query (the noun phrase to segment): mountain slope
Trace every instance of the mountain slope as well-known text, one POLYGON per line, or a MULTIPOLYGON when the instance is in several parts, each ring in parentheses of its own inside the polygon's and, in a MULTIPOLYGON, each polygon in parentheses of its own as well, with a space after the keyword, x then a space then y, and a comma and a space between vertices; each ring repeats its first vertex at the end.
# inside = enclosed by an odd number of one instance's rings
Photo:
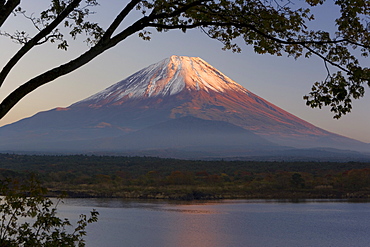
MULTIPOLYGON (((115 142, 119 136, 137 136, 131 141, 131 149, 137 141, 137 148, 145 148, 140 143, 155 142, 158 137, 142 134, 165 122, 171 124, 171 128, 167 127, 162 129, 175 133, 181 137, 171 144, 167 142, 167 147, 175 145, 189 148, 192 140, 194 146, 207 145, 200 139, 187 139, 191 135, 191 131, 181 134, 185 127, 181 125, 186 117, 214 121, 214 126, 221 126, 218 132, 229 131, 229 126, 223 125, 219 122, 225 122, 233 126, 241 128, 278 145, 284 145, 303 148, 326 147, 367 151, 368 147, 364 143, 328 132, 313 125, 281 109, 244 88, 201 59, 177 56, 173 56, 141 70, 125 79, 98 93, 78 102, 66 108, 58 108, 48 111, 39 113, 30 118, 24 119, 16 123, 0 128, 0 137, 3 141, 0 145, 0 150, 29 150, 41 148, 59 149, 68 143, 76 150, 85 150, 87 146, 92 146, 96 149, 130 148, 115 142), (182 118, 181 122, 171 121, 182 118)), ((223 144, 234 141, 239 138, 232 135, 220 135, 221 137, 214 141, 223 144)), ((193 129, 201 129, 202 122, 198 121, 199 126, 194 126, 193 129)), ((257 139, 243 143, 246 147, 257 139)))
POLYGON ((198 151, 203 148, 210 149, 221 147, 224 149, 231 149, 236 147, 240 147, 260 149, 267 147, 275 148, 277 145, 270 142, 249 131, 242 128, 226 122, 206 120, 189 116, 163 122, 126 135, 105 140, 105 144, 99 145, 99 147, 106 145, 111 149, 114 147, 118 150, 123 149, 143 149, 174 148, 178 149, 185 148, 189 149, 193 148, 198 151))

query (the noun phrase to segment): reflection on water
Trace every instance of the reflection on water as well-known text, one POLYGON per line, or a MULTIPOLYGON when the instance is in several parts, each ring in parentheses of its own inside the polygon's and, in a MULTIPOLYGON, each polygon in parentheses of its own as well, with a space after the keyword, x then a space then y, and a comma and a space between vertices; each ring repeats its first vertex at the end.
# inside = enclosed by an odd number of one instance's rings
POLYGON ((367 246, 370 241, 369 227, 370 211, 370 203, 350 203, 336 200, 332 201, 319 200, 302 203, 283 202, 279 201, 249 200, 195 203, 172 203, 161 201, 132 201, 116 199, 66 199, 64 204, 59 207, 59 211, 62 217, 77 218, 80 213, 87 213, 94 208, 98 210, 100 214, 99 221, 88 227, 87 246, 102 246, 106 247, 121 246, 143 246, 162 247, 171 246, 187 247, 200 246, 204 247, 247 246, 337 246, 367 246))
POLYGON ((166 236, 167 238, 165 243, 176 243, 176 245, 180 247, 193 246, 198 246, 211 247, 216 246, 223 241, 222 231, 220 231, 220 228, 223 224, 221 217, 214 215, 223 213, 208 207, 210 206, 206 204, 201 206, 197 205, 178 205, 173 208, 164 208, 165 211, 174 213, 168 219, 167 224, 171 226, 171 231, 166 236))

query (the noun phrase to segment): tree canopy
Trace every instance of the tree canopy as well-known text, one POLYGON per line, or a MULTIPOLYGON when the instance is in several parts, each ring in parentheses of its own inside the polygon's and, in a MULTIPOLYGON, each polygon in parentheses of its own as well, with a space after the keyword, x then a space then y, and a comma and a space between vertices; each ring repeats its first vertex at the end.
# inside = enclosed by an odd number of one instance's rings
POLYGON ((163 32, 175 29, 185 31, 196 28, 201 29, 209 38, 218 40, 224 44, 224 49, 240 53, 241 48, 238 41, 243 40, 246 45, 253 47, 256 53, 280 56, 285 55, 295 58, 304 57, 309 58, 315 56, 323 60, 328 75, 322 81, 314 82, 311 92, 304 96, 307 106, 316 107, 330 106, 336 119, 351 111, 353 100, 364 96, 366 86, 370 86, 370 69, 362 64, 369 54, 369 22, 370 0, 355 0, 351 1, 335 0, 334 4, 340 9, 335 20, 335 30, 313 29, 309 24, 315 18, 312 9, 325 4, 326 0, 307 0, 298 2, 289 0, 141 0, 122 1, 122 10, 110 20, 110 24, 104 30, 99 23, 91 22, 88 17, 94 13, 93 8, 99 4, 97 0, 50 0, 50 7, 40 11, 39 15, 29 14, 22 6, 22 0, 0 0, 0 34, 20 44, 19 50, 9 59, 0 72, 0 87, 5 83, 9 74, 25 55, 34 48, 49 42, 55 43, 59 49, 67 50, 71 39, 84 34, 89 48, 74 59, 44 72, 26 81, 7 96, 0 104, 0 119, 8 113, 14 105, 29 93, 41 86, 76 70, 132 35, 138 35, 145 40, 149 40, 152 32, 163 32), (3 29, 3 24, 13 15, 22 15, 33 24, 35 31, 31 33, 21 30, 10 32, 3 29), (138 18, 131 23, 123 22, 134 13, 139 13, 138 18))

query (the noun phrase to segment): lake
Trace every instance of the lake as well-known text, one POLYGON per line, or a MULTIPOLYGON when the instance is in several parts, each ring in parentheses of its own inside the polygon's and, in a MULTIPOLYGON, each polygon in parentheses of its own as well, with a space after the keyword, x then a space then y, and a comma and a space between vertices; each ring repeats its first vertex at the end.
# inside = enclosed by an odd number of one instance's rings
POLYGON ((370 203, 354 203, 342 201, 312 200, 296 203, 287 201, 265 200, 226 200, 214 202, 202 202, 176 203, 160 201, 135 201, 116 199, 65 199, 63 204, 58 207, 60 217, 67 217, 74 222, 81 213, 87 213, 94 208, 100 213, 99 221, 88 226, 87 246, 97 247, 134 246, 141 247, 145 246, 156 247, 242 247, 303 246, 339 246, 369 246, 370 240, 370 203))

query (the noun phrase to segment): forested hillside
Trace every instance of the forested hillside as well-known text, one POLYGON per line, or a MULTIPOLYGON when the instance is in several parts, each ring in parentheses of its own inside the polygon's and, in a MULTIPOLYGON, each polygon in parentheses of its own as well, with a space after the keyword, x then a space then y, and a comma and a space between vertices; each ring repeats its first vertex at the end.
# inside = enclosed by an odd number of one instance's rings
POLYGON ((66 191, 70 196, 85 197, 155 198, 160 199, 212 199, 235 198, 368 198, 370 194, 370 163, 348 162, 344 163, 332 162, 267 162, 245 161, 211 161, 166 159, 151 157, 92 156, 80 155, 60 156, 0 154, 0 173, 1 179, 8 177, 22 178, 34 172, 49 189, 51 193, 66 191))

